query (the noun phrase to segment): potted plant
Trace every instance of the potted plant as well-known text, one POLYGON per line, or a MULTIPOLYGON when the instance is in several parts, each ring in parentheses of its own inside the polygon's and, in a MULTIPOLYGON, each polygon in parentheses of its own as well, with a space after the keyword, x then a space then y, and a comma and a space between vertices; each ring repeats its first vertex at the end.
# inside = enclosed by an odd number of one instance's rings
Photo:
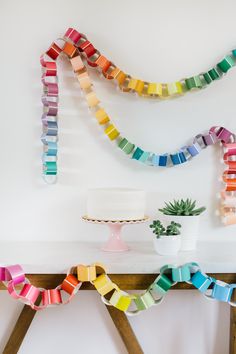
POLYGON ((200 216, 206 209, 205 207, 196 207, 196 200, 192 200, 188 198, 187 199, 175 200, 172 202, 165 203, 165 207, 158 210, 165 215, 166 221, 173 220, 177 223, 179 223, 182 225, 181 232, 181 250, 185 251, 194 250, 196 246, 198 235, 200 216))
POLYGON ((154 220, 152 224, 150 226, 153 230, 153 232, 156 236, 154 240, 153 239, 154 245, 154 247, 157 253, 161 255, 176 255, 178 252, 180 248, 181 244, 180 233, 180 229, 181 225, 180 224, 173 221, 165 228, 162 224, 160 220, 154 220))

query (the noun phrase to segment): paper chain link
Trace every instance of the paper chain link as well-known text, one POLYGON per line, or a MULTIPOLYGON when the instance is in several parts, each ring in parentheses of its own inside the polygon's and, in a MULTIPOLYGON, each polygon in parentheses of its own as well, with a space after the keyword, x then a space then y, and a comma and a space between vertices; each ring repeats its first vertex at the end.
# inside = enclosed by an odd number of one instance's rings
POLYGON ((130 294, 120 289, 109 277, 103 265, 98 263, 86 266, 84 265, 79 265, 70 269, 62 284, 53 289, 48 290, 36 287, 31 284, 26 277, 20 265, 15 265, 4 267, 0 267, 0 279, 5 285, 10 296, 30 306, 35 310, 40 310, 57 305, 66 304, 71 301, 74 296, 78 291, 83 282, 91 282, 101 296, 102 301, 109 306, 113 306, 119 310, 124 312, 128 315, 135 315, 141 312, 161 303, 166 294, 176 283, 185 282, 191 284, 201 292, 206 298, 220 301, 228 303, 232 306, 236 306, 236 302, 232 300, 233 296, 233 292, 236 287, 236 284, 229 284, 215 279, 202 272, 198 264, 194 262, 190 262, 178 267, 174 265, 166 265, 161 268, 160 273, 147 290, 140 294, 130 294), (21 289, 17 291, 16 286, 21 289), (67 299, 64 298, 66 294, 67 299))
MULTIPOLYGON (((222 142, 225 148, 224 161, 229 168, 223 173, 223 180, 225 188, 221 193, 222 199, 221 213, 224 224, 228 225, 236 223, 236 161, 235 134, 223 127, 213 127, 204 134, 199 134, 187 145, 172 153, 159 154, 146 151, 133 143, 123 136, 119 132, 104 109, 100 106, 100 102, 93 89, 91 80, 82 59, 82 54, 86 53, 87 59, 94 54, 93 46, 85 41, 77 31, 69 29, 60 43, 53 43, 48 50, 41 58, 41 62, 43 70, 42 80, 44 88, 44 93, 42 100, 44 107, 44 112, 42 117, 43 129, 43 134, 41 139, 44 145, 43 164, 43 171, 44 179, 49 183, 55 183, 57 174, 57 153, 58 131, 57 117, 58 109, 58 90, 56 58, 63 52, 69 59, 76 75, 89 107, 94 114, 99 124, 105 127, 104 132, 111 141, 116 141, 119 149, 132 159, 143 163, 150 166, 167 167, 179 165, 189 161, 207 147, 222 142), (79 41, 83 39, 82 43, 79 41)), ((217 65, 224 68, 224 60, 217 65)), ((101 61, 98 60, 96 65, 101 68, 101 61)), ((236 57, 236 49, 234 52, 236 57)))

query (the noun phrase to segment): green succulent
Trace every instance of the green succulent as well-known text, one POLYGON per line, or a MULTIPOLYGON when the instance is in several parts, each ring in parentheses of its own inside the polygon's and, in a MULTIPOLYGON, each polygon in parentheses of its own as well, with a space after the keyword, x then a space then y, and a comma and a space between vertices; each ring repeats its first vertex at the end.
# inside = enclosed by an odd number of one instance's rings
POLYGON ((175 200, 172 202, 165 203, 165 207, 158 210, 161 212, 166 215, 185 216, 195 216, 199 215, 207 209, 204 207, 196 208, 196 200, 192 200, 188 198, 186 200, 180 199, 182 200, 175 200))
POLYGON ((161 237, 159 236, 164 235, 166 230, 165 229, 160 220, 154 220, 152 224, 151 223, 150 228, 153 228, 153 233, 157 235, 157 237, 161 237))
POLYGON ((173 221, 171 221, 171 224, 167 226, 166 233, 166 235, 178 235, 180 234, 180 230, 178 230, 182 227, 181 226, 180 224, 173 221))
POLYGON ((154 220, 152 224, 149 227, 153 229, 153 233, 157 236, 155 237, 159 238, 162 236, 170 236, 179 235, 181 226, 179 223, 176 223, 173 221, 165 228, 162 224, 160 220, 154 220))

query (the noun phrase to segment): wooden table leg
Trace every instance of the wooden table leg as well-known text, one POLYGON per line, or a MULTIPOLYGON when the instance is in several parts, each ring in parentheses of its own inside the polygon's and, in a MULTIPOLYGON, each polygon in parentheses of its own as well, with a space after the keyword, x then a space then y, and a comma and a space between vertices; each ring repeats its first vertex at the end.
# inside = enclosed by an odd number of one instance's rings
POLYGON ((117 309, 111 306, 106 306, 109 313, 121 337, 124 343, 129 354, 144 354, 144 353, 136 337, 128 320, 125 314, 117 309))
MULTIPOLYGON (((32 321, 33 320, 36 313, 37 312, 30 307, 31 306, 25 305, 24 306, 22 312, 21 312, 19 317, 12 332, 4 349, 2 354, 14 354, 18 353, 18 351, 30 326, 32 321)), ((39 304, 40 300, 38 303, 35 304, 39 304)))
MULTIPOLYGON (((230 309, 230 346, 229 353, 232 354, 236 354, 236 307, 231 306, 230 309)), ((232 297, 232 301, 236 301, 236 297, 235 292, 234 290, 232 297)))

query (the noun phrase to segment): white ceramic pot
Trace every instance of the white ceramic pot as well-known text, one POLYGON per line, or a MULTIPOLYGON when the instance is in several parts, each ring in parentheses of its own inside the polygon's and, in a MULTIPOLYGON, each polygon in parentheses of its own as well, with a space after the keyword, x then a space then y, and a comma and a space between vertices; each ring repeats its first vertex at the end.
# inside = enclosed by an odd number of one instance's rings
POLYGON ((199 232, 200 216, 201 215, 193 216, 178 216, 164 215, 165 221, 168 225, 172 221, 176 222, 180 224, 181 224, 180 233, 181 231, 181 246, 180 250, 183 251, 190 251, 196 249, 196 246, 199 232))
POLYGON ((154 247, 157 253, 161 255, 175 255, 179 252, 181 245, 181 238, 178 234, 178 236, 161 236, 160 238, 156 238, 156 237, 153 239, 154 247))

